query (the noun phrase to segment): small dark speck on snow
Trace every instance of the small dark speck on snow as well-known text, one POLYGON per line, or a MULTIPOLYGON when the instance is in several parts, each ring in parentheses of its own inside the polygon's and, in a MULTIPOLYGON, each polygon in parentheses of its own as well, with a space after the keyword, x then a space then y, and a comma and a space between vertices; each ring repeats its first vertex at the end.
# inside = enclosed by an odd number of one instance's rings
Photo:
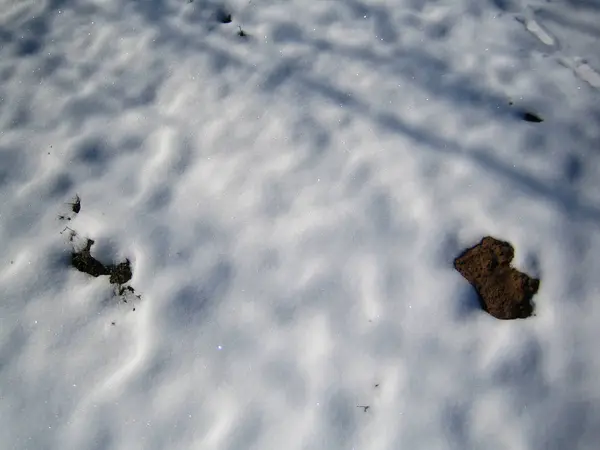
POLYGON ((521 118, 525 121, 535 123, 539 123, 543 122, 543 119, 536 114, 535 113, 527 112, 523 112, 521 118))

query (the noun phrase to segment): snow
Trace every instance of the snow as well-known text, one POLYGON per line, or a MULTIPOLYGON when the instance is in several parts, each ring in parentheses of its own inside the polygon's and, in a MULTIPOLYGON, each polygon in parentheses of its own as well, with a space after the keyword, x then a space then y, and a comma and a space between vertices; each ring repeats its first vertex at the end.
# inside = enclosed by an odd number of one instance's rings
POLYGON ((600 5, 596 0, 516 1, 331 0, 318 2, 255 0, 206 1, 164 0, 144 1, 0 0, 0 244, 0 441, 5 449, 371 449, 596 449, 600 438, 600 361, 597 357, 600 280, 600 146, 600 5), (452 267, 452 258, 487 234, 510 241, 516 249, 516 267, 542 280, 534 318, 507 322, 495 320, 480 310, 469 286, 452 267), (141 298, 122 303, 105 277, 92 278, 69 267, 70 252, 88 237, 96 241, 91 254, 108 265, 129 258, 133 268, 132 285, 141 298), (545 121, 538 124, 521 121, 519 110, 537 112, 545 121), (232 23, 222 25, 214 18, 223 8, 232 14, 232 23), (75 216, 68 208, 76 194, 81 198, 81 212, 75 216), (77 233, 73 244, 65 225, 77 233))

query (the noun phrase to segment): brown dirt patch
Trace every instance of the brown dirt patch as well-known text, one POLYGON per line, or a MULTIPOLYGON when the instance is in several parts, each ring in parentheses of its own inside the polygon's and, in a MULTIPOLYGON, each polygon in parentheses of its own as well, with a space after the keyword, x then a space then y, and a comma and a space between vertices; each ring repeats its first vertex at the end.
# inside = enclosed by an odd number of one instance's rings
POLYGON ((95 277, 106 275, 110 276, 109 280, 111 284, 123 285, 131 280, 132 276, 130 261, 126 260, 125 262, 113 265, 105 265, 96 259, 91 254, 91 248, 94 243, 92 239, 88 239, 85 248, 73 252, 71 261, 74 268, 80 271, 95 277))
POLYGON ((72 254, 72 265, 75 269, 95 277, 110 274, 109 268, 93 257, 90 251, 94 241, 88 238, 85 248, 78 251, 74 251, 72 254))
POLYGON ((538 290, 540 281, 532 278, 510 266, 512 260, 514 256, 514 249, 509 243, 487 236, 480 243, 466 250, 454 260, 454 268, 476 289, 482 308, 496 318, 505 320, 530 317, 533 313, 533 307, 531 300, 538 290))

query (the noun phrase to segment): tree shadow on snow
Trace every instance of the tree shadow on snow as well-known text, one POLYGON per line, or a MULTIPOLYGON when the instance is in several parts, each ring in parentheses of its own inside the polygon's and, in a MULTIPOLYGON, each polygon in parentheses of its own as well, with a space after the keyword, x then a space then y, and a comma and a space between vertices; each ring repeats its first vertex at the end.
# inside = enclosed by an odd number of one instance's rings
MULTIPOLYGON (((262 76, 261 93, 266 96, 276 93, 282 102, 296 105, 299 97, 313 97, 336 107, 342 106, 353 114, 371 123, 380 131, 408 138, 426 150, 444 157, 460 157, 480 168, 484 173, 494 176, 541 200, 553 203, 565 216, 600 223, 600 208, 584 200, 569 184, 547 179, 499 159, 488 147, 469 148, 436 132, 425 119, 420 123, 409 123, 392 111, 384 108, 358 91, 334 85, 328 78, 313 71, 311 64, 289 58, 282 59, 270 73, 244 60, 228 47, 229 42, 206 38, 213 29, 211 25, 218 3, 210 3, 214 11, 188 11, 183 28, 170 24, 168 16, 180 12, 181 3, 162 1, 149 2, 135 1, 131 7, 157 32, 156 49, 164 45, 177 50, 184 56, 189 52, 199 53, 208 58, 215 78, 227 67, 240 71, 240 81, 250 75, 262 76)), ((324 54, 341 56, 367 71, 379 71, 403 83, 405 89, 419 89, 435 98, 462 108, 474 109, 490 121, 512 122, 516 126, 522 125, 504 97, 485 88, 483 84, 469 75, 454 73, 448 63, 431 54, 424 48, 406 48, 379 53, 370 48, 307 37, 299 26, 282 21, 278 34, 279 43, 294 41, 307 55, 324 54)), ((492 376, 492 382, 505 388, 517 403, 524 404, 528 394, 531 401, 554 412, 556 425, 564 427, 560 434, 573 446, 581 432, 581 424, 589 420, 591 415, 584 405, 576 403, 571 404, 560 397, 554 397, 542 370, 542 353, 534 342, 520 361, 500 367, 492 376)), ((214 299, 226 295, 231 283, 234 269, 227 263, 219 263, 208 272, 203 282, 181 286, 172 301, 169 319, 179 324, 200 321, 207 317, 214 299)), ((597 148, 597 136, 600 132, 600 124, 589 132, 576 132, 579 122, 592 119, 600 119, 600 108, 589 112, 588 117, 572 117, 570 122, 553 122, 547 131, 552 137, 569 136, 572 144, 590 152, 597 148)), ((333 399, 327 415, 330 427, 345 431, 354 426, 355 418, 343 415, 352 402, 341 397, 333 399)), ((466 441, 464 426, 467 409, 448 408, 448 422, 460 443, 466 441)), ((383 37, 392 40, 398 37, 393 22, 385 16, 385 10, 375 8, 374 20, 383 37)), ((453 365, 443 337, 436 339, 439 359, 431 358, 432 369, 442 370, 453 365)), ((475 292, 470 288, 459 308, 461 315, 481 310, 475 292)), ((251 433, 251 429, 260 425, 260 420, 248 418, 247 427, 230 445, 234 449, 251 433)), ((359 2, 349 2, 357 16, 368 10, 359 2)), ((301 108, 307 116, 319 116, 308 101, 301 108)), ((302 127, 312 128, 299 119, 293 131, 302 132, 302 127)), ((316 142, 325 147, 329 141, 325 132, 316 142)), ((421 357, 426 351, 414 356, 419 365, 421 357)), ((583 170, 573 163, 573 173, 583 170)), ((473 362, 460 352, 466 363, 473 362)), ((254 41, 252 45, 262 45, 254 41)))
MULTIPOLYGON (((600 222, 600 208, 582 199, 576 190, 560 180, 549 180, 497 158, 489 148, 467 148, 458 142, 437 134, 424 119, 421 124, 408 123, 391 110, 384 108, 350 88, 338 87, 311 69, 311 64, 303 59, 285 57, 271 70, 265 71, 240 58, 230 47, 231 41, 208 36, 219 24, 218 18, 226 5, 215 0, 203 5, 192 3, 186 5, 168 0, 149 2, 137 0, 131 6, 157 33, 156 46, 167 44, 181 52, 194 51, 209 57, 215 76, 228 67, 240 71, 240 79, 259 74, 264 77, 259 86, 264 95, 273 95, 276 91, 278 98, 296 105, 299 90, 305 98, 318 98, 336 106, 342 106, 354 115, 371 121, 380 130, 410 138, 427 149, 448 156, 458 156, 467 160, 491 175, 496 176, 525 192, 552 203, 567 215, 594 222, 600 222), (178 14, 185 26, 174 26, 168 16, 178 14), (291 89, 280 89, 288 85, 291 89)), ((365 71, 375 70, 401 82, 404 89, 416 88, 445 103, 455 105, 459 114, 461 109, 478 111, 479 115, 492 121, 502 121, 519 127, 523 116, 508 104, 506 97, 488 89, 472 75, 457 72, 445 61, 428 52, 425 47, 404 46, 392 51, 377 51, 377 47, 359 46, 308 36, 300 24, 282 20, 280 24, 274 24, 274 42, 283 44, 291 42, 302 48, 306 55, 330 54, 363 66, 365 71)), ((572 117, 572 123, 551 123, 552 127, 532 132, 532 139, 538 140, 542 148, 547 139, 568 136, 570 145, 589 151, 597 147, 597 135, 600 131, 600 121, 595 130, 591 124, 585 129, 593 131, 581 132, 581 123, 590 123, 592 118, 600 119, 600 107, 580 117, 572 117)), ((368 6, 359 1, 351 1, 345 5, 356 20, 367 15, 383 40, 393 41, 398 38, 397 24, 387 16, 385 8, 368 6)), ((326 146, 329 141, 328 132, 322 129, 321 137, 314 136, 318 145, 326 146)), ((579 7, 596 8, 595 2, 573 1, 579 7)), ((310 104, 304 103, 304 109, 308 117, 319 115, 310 113, 310 104)), ((303 126, 304 120, 294 122, 292 127, 303 126)), ((475 8, 470 13, 476 16, 479 8, 475 8)), ((306 135, 306 128, 298 134, 306 135)))

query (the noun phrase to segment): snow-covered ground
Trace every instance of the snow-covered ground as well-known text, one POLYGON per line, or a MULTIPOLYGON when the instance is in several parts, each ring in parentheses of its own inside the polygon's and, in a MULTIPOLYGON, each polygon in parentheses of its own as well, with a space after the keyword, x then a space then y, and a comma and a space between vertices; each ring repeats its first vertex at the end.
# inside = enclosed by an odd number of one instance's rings
POLYGON ((234 450, 597 449, 600 438, 600 83, 600 2, 596 0, 517 1, 513 0, 227 0, 12 0, 0 0, 0 446, 6 449, 205 449, 234 450), (480 310, 470 287, 452 267, 452 258, 487 234, 510 241, 516 248, 515 266, 542 280, 534 318, 500 322, 480 310), (131 259, 137 301, 121 302, 106 277, 93 278, 69 266, 70 251, 88 238, 96 240, 91 253, 107 264, 131 259), (539 114, 545 122, 531 124, 518 117, 523 110, 539 114), (79 215, 69 212, 75 194, 82 198, 79 215), (78 233, 72 244, 66 226, 78 233), (232 23, 218 22, 229 11, 232 23))

